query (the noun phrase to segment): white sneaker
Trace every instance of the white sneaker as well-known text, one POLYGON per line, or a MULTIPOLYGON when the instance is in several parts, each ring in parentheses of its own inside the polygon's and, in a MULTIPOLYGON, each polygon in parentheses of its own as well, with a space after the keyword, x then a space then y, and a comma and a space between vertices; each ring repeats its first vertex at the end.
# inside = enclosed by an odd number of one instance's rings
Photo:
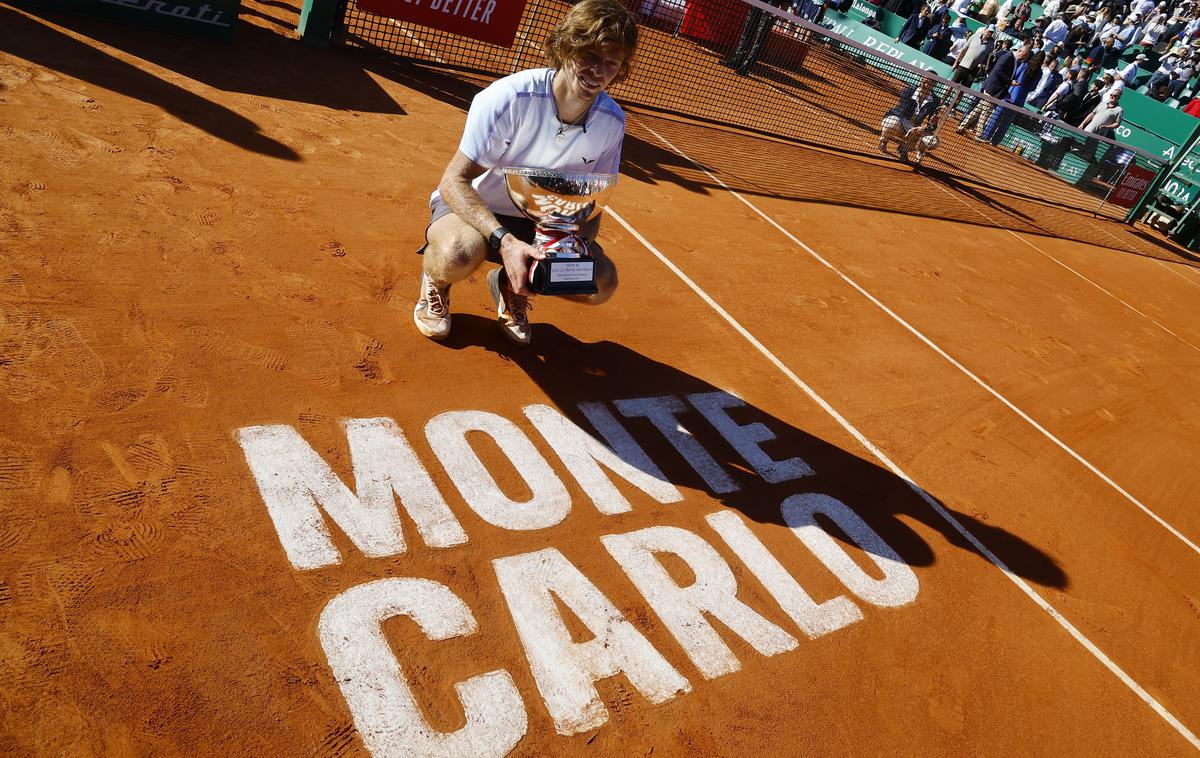
POLYGON ((451 316, 449 310, 449 286, 442 288, 422 272, 420 297, 415 306, 413 316, 414 322, 420 332, 425 336, 436 341, 444 340, 449 334, 451 326, 451 316))
POLYGON ((498 325, 502 334, 513 344, 524 347, 531 343, 531 332, 526 313, 531 307, 528 298, 512 292, 507 285, 501 286, 499 279, 504 270, 499 268, 491 271, 487 276, 488 287, 497 305, 498 325))

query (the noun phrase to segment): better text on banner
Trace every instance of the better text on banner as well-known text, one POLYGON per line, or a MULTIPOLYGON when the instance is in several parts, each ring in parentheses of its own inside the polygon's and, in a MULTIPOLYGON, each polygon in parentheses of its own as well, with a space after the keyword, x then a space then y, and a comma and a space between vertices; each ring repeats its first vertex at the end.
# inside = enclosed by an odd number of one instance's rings
POLYGON ((366 12, 437 29, 503 47, 511 47, 526 4, 524 0, 360 0, 359 7, 366 12))

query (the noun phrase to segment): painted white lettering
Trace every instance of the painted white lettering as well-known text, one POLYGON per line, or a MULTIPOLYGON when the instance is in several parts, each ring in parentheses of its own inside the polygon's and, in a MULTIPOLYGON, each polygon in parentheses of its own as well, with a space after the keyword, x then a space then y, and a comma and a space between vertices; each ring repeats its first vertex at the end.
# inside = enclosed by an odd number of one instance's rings
POLYGON ((471 21, 476 22, 482 8, 482 0, 475 0, 470 18, 471 21))
POLYGON ((495 414, 479 411, 453 411, 440 414, 429 421, 425 428, 427 440, 466 502, 482 518, 490 524, 510 530, 532 530, 544 528, 560 523, 570 510, 570 499, 565 487, 525 434, 512 422, 495 414), (521 503, 512 500, 505 495, 466 439, 469 432, 480 432, 490 436, 513 464, 533 494, 528 502, 521 503))
POLYGON ((392 492, 393 488, 414 507, 410 512, 428 543, 440 547, 463 543, 467 539, 398 430, 369 422, 347 426, 351 451, 363 457, 353 461, 357 485, 368 495, 364 498, 356 497, 331 468, 291 426, 281 425, 245 427, 236 434, 289 561, 299 570, 313 569, 341 562, 320 511, 324 511, 365 555, 379 558, 403 552, 406 547, 392 492), (397 458, 391 461, 375 459, 383 450, 397 458))
POLYGON ((491 20, 491 16, 496 6, 496 0, 487 0, 486 7, 480 19, 480 23, 485 24, 489 24, 491 20))
MULTIPOLYGON (((440 9, 443 3, 443 0, 430 0, 429 7, 430 11, 436 11, 440 9)), ((445 0, 445 2, 449 3, 449 0, 445 0)))
POLYGON ((478 626, 468 607, 447 587, 429 580, 410 578, 387 578, 354 587, 332 599, 321 614, 318 631, 327 659, 366 747, 374 756, 505 756, 527 732, 527 711, 508 671, 496 670, 454 684, 466 716, 466 725, 451 733, 436 732, 429 727, 381 628, 383 620, 402 615, 412 619, 428 639, 439 641, 473 634, 478 626))
POLYGON ((690 685, 621 614, 619 610, 584 575, 557 550, 551 548, 492 561, 539 690, 559 734, 570 735, 597 728, 606 722, 609 716, 595 688, 594 681, 623 673, 637 690, 654 703, 662 703, 690 690, 690 685), (555 595, 596 636, 587 642, 575 643, 555 604, 555 595))
POLYGON ((646 417, 702 478, 710 489, 718 495, 738 491, 739 487, 676 417, 685 411, 686 407, 680 399, 671 395, 614 401, 616 406, 625 417, 646 417))
POLYGON ((813 554, 849 589, 862 600, 883 607, 903 606, 915 600, 919 590, 917 577, 910 567, 902 561, 892 548, 851 509, 839 500, 825 494, 810 493, 790 496, 780 505, 784 521, 813 554), (865 573, 838 542, 823 529, 815 519, 816 514, 822 514, 831 520, 860 548, 864 551, 884 575, 884 579, 875 579, 865 573))
POLYGON ((601 540, 706 679, 713 679, 739 670, 741 663, 704 616, 710 614, 764 655, 769 656, 793 649, 799 644, 793 637, 737 599, 737 584, 733 573, 718 553, 701 537, 678 527, 658 526, 624 534, 603 536, 601 540), (662 552, 674 554, 683 560, 695 575, 694 583, 681 588, 653 554, 662 552))
POLYGON ((355 478, 355 487, 359 500, 370 510, 384 511, 393 506, 393 491, 400 500, 427 545, 442 548, 467 543, 468 537, 396 423, 387 417, 366 419, 349 419, 345 423, 355 478))
POLYGON ((531 405, 522 410, 576 479, 601 513, 612 514, 632 511, 632 506, 600 468, 600 463, 661 503, 673 503, 683 500, 681 493, 663 475, 644 452, 601 404, 584 404, 593 406, 584 414, 599 417, 610 434, 616 426, 624 437, 624 450, 613 451, 554 409, 545 405, 531 405))
POLYGON ((719 511, 705 517, 710 525, 763 585, 784 611, 810 639, 814 639, 840 629, 863 618, 861 611, 848 597, 837 596, 818 605, 767 549, 741 518, 731 511, 719 511))
POLYGON ((748 425, 739 425, 727 414, 726 409, 745 406, 743 399, 724 391, 689 394, 687 399, 722 435, 730 444, 767 483, 775 484, 811 475, 813 471, 799 456, 780 461, 773 460, 761 449, 760 444, 777 438, 764 424, 756 422, 748 425))

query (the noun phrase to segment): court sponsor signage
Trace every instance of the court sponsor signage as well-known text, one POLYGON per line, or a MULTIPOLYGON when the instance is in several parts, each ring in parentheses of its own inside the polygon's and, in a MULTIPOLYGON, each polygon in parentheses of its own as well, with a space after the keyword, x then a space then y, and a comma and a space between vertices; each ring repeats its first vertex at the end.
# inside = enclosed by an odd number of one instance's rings
POLYGON ((64 10, 157 28, 165 31, 203 37, 231 40, 240 9, 240 0, 35 0, 36 4, 58 10, 64 10))
POLYGON ((1157 173, 1149 169, 1130 164, 1121 179, 1111 192, 1106 202, 1125 208, 1133 208, 1144 194, 1156 177, 1157 173))
POLYGON ((359 8, 365 12, 436 29, 507 48, 512 46, 525 5, 525 0, 358 0, 359 8))
MULTIPOLYGON (((353 487, 290 425, 247 426, 234 432, 285 554, 295 572, 337 571, 345 549, 387 561, 388 578, 345 577, 347 587, 329 599, 314 626, 321 649, 367 749, 377 755, 506 755, 530 731, 530 713, 564 737, 594 730, 610 720, 596 683, 621 674, 645 699, 647 709, 686 695, 709 680, 736 674, 745 655, 777 656, 801 649, 801 639, 818 639, 866 619, 872 609, 893 609, 911 604, 920 592, 916 574, 850 504, 803 486, 816 472, 802 459, 778 451, 777 436, 765 423, 740 421, 745 402, 730 392, 718 391, 578 403, 579 423, 544 403, 524 406, 519 422, 485 410, 452 410, 433 417, 422 428, 424 440, 473 517, 460 520, 402 429, 390 418, 356 418, 343 420, 353 487), (422 711, 419 681, 430 682, 428 646, 481 632, 473 610, 495 603, 478 582, 454 584, 406 572, 393 556, 429 554, 431 561, 468 544, 475 517, 496 528, 534 536, 527 552, 470 558, 451 576, 492 574, 510 620, 486 619, 489 633, 512 631, 537 689, 521 690, 509 669, 482 653, 471 676, 437 686, 459 698, 466 723, 451 731, 435 730, 422 711), (684 495, 646 451, 638 435, 653 434, 680 455, 715 497, 728 496, 742 487, 702 443, 714 430, 744 462, 746 471, 770 485, 782 485, 773 505, 795 548, 815 558, 804 572, 787 552, 775 556, 736 509, 718 508, 688 529, 669 524, 670 512, 688 513, 684 495), (618 527, 595 536, 595 560, 624 574, 671 639, 677 667, 554 542, 565 535, 580 538, 572 509, 590 509, 612 518, 669 504, 656 525, 627 532, 618 527), (733 562, 777 603, 770 619, 740 600, 733 562), (499 486, 489 466, 517 472, 525 485, 516 501, 499 486), (579 487, 574 499, 549 461, 552 455, 579 487), (667 569, 684 564, 695 579, 681 585, 667 569), (582 642, 563 615, 563 608, 590 632, 582 642), (825 589, 819 602, 804 588, 819 582, 825 589), (733 636, 745 643, 736 655, 726 642, 733 636), (727 561, 714 545, 721 545, 735 558, 727 561)), ((638 607, 629 613, 644 626, 652 615, 638 607)))

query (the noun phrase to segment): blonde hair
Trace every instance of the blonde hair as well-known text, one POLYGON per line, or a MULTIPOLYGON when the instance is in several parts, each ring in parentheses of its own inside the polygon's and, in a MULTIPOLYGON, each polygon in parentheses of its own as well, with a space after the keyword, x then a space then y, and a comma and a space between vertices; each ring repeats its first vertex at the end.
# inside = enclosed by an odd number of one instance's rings
POLYGON ((543 53, 552 67, 561 69, 566 62, 577 59, 583 51, 609 47, 619 48, 624 53, 621 69, 611 84, 617 84, 626 79, 630 72, 632 58, 636 49, 638 32, 636 18, 619 0, 582 0, 570 9, 547 38, 543 47, 543 53))

